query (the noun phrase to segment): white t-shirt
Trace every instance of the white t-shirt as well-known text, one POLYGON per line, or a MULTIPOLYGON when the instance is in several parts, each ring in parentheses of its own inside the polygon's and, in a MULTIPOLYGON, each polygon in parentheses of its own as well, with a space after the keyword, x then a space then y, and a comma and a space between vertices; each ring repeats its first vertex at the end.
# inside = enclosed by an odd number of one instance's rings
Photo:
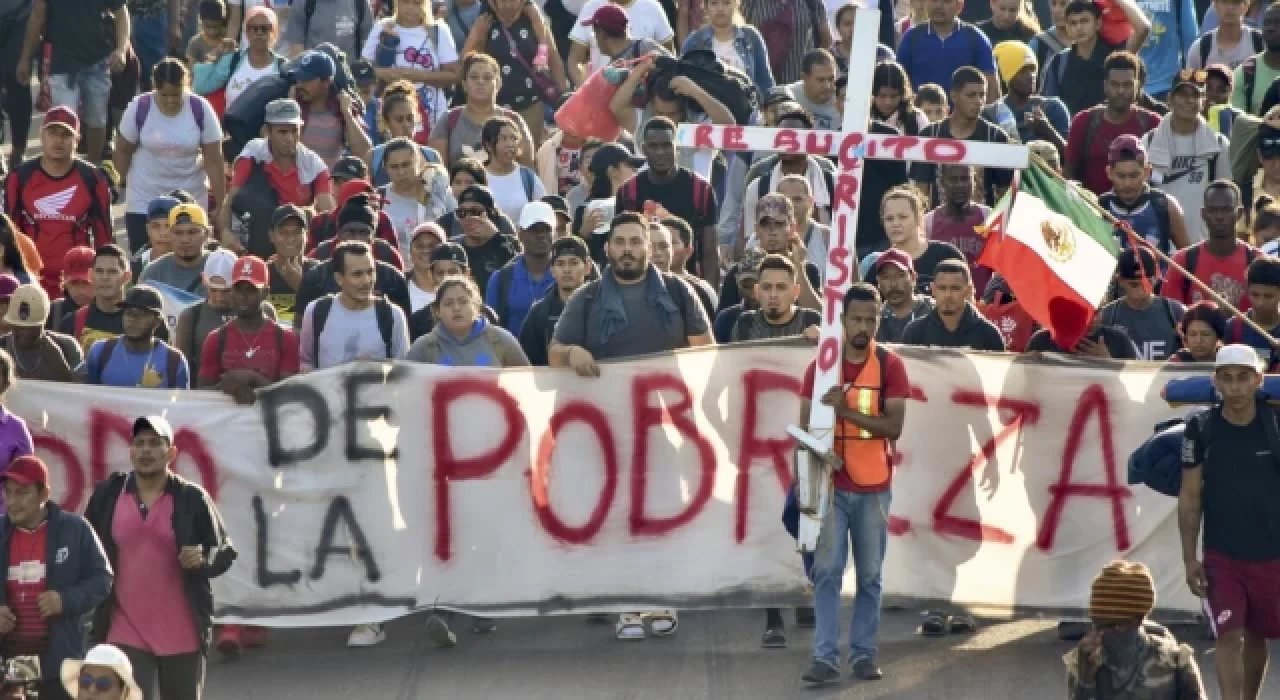
POLYGON ((173 117, 163 115, 154 97, 139 135, 136 115, 141 96, 134 98, 121 117, 119 129, 122 136, 137 147, 127 174, 126 209, 127 213, 145 213, 151 200, 180 187, 201 203, 206 203, 208 185, 201 149, 202 145, 221 142, 223 137, 218 118, 211 105, 203 97, 187 95, 183 98, 182 111, 173 117), (203 130, 197 129, 191 102, 193 96, 203 111, 203 130))
POLYGON ((377 323, 376 309, 372 306, 358 311, 348 310, 339 299, 334 299, 320 337, 318 358, 314 357, 315 348, 313 323, 315 302, 310 303, 305 311, 300 338, 301 364, 305 369, 322 369, 360 360, 404 359, 409 343, 407 324, 403 311, 393 304, 392 358, 386 358, 386 347, 377 323))
POLYGON ((436 296, 435 292, 421 289, 412 278, 412 277, 406 274, 408 288, 411 307, 411 312, 415 313, 433 302, 436 296))
MULTIPOLYGON (((629 18, 628 33, 631 40, 650 39, 661 44, 673 38, 674 32, 660 3, 656 0, 635 0, 630 6, 621 6, 629 18)), ((584 6, 578 20, 570 34, 571 40, 590 48, 590 60, 588 72, 592 72, 607 65, 609 59, 600 53, 591 27, 585 26, 581 23, 593 17, 597 9, 610 0, 592 0, 584 6)))
POLYGON ((416 198, 399 195, 392 187, 388 187, 383 211, 386 212, 391 221, 397 237, 399 251, 404 260, 410 260, 410 237, 419 224, 434 220, 430 215, 428 208, 422 205, 416 198))
POLYGON ((225 103, 229 108, 241 94, 249 87, 262 78, 279 73, 279 69, 274 59, 261 69, 253 67, 246 53, 241 58, 235 71, 228 81, 225 91, 225 103))
MULTIPOLYGON (((394 19, 384 19, 374 24, 364 46, 362 57, 375 64, 380 37, 386 27, 393 27, 400 40, 397 50, 396 67, 420 69, 434 71, 445 65, 459 61, 458 51, 451 32, 446 24, 442 22, 435 25, 438 29, 428 30, 427 26, 411 27, 407 28, 396 25, 394 19)), ((433 124, 448 108, 446 97, 443 91, 436 87, 419 84, 420 99, 427 112, 427 124, 433 124)))
POLYGON ((1256 54, 1251 37, 1247 31, 1242 36, 1235 46, 1225 50, 1223 46, 1217 42, 1217 29, 1208 34, 1203 35, 1194 42, 1186 53, 1186 64, 1189 69, 1201 69, 1207 66, 1201 65, 1202 43, 1210 40, 1211 46, 1206 65, 1223 64, 1233 70, 1250 57, 1256 54))
POLYGON ((497 175, 488 170, 489 186, 494 198, 496 206, 504 212, 514 223, 519 221, 520 214, 525 204, 541 199, 546 194, 545 189, 539 178, 535 176, 521 175, 522 166, 518 166, 508 175, 497 175), (529 195, 525 185, 526 181, 530 181, 532 185, 532 196, 529 195))
POLYGON ((726 65, 741 71, 746 72, 746 67, 734 44, 733 40, 725 41, 721 41, 713 37, 712 42, 712 48, 717 58, 726 65))

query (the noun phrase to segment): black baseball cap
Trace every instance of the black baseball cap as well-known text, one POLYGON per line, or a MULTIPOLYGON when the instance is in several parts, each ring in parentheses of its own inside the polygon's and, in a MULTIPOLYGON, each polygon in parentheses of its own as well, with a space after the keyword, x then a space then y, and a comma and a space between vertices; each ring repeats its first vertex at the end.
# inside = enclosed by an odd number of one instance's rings
POLYGON ((331 177, 345 180, 368 179, 368 169, 364 162, 360 159, 353 156, 344 156, 335 162, 331 169, 331 177))
POLYGON ((597 150, 591 160, 591 165, 595 172, 604 172, 608 168, 624 162, 630 164, 633 168, 638 169, 644 166, 646 162, 643 158, 635 156, 621 145, 614 143, 605 143, 597 150))
POLYGON ((1159 271, 1156 259, 1153 253, 1145 248, 1141 249, 1128 248, 1122 251, 1117 259, 1117 274, 1120 279, 1129 280, 1136 280, 1144 278, 1153 279, 1157 276, 1159 271), (1139 264, 1139 257, 1141 261, 1141 268, 1139 264))
POLYGON ((761 105, 761 110, 784 102, 794 100, 788 89, 784 87, 774 87, 767 92, 761 105))
POLYGON ((1258 128, 1258 148, 1260 156, 1264 158, 1271 158, 1280 156, 1280 130, 1265 123, 1258 128))
POLYGON ((444 261, 455 262, 464 267, 469 267, 468 257, 465 249, 459 244, 455 242, 447 242, 441 244, 433 250, 430 256, 430 263, 444 261))
POLYGON ((371 62, 363 58, 358 58, 351 62, 350 66, 353 77, 358 85, 366 85, 376 82, 376 74, 375 69, 371 62))
POLYGON ((281 226, 289 220, 296 219, 305 230, 309 223, 306 211, 300 207, 292 203, 288 203, 277 207, 273 213, 271 221, 271 228, 275 229, 281 226))
POLYGON ((547 195, 542 197, 541 201, 551 206, 552 210, 558 215, 572 219, 569 209, 567 201, 564 197, 557 195, 547 195))
POLYGON ((120 305, 123 308, 135 308, 153 312, 159 314, 163 314, 163 298, 159 291, 149 285, 141 284, 130 288, 120 305))
POLYGON ((554 241, 552 245, 551 254, 551 260, 553 263, 561 257, 570 256, 580 257, 584 262, 590 261, 590 254, 586 245, 581 239, 576 236, 571 236, 554 241))

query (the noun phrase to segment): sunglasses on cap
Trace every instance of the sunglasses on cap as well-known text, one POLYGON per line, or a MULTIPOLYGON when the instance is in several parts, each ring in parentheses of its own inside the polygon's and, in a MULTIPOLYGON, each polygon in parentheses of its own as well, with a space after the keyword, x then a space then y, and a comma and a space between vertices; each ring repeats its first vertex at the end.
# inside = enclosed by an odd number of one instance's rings
POLYGON ((1183 69, 1179 71, 1177 78, 1178 82, 1192 82, 1198 84, 1202 84, 1206 82, 1209 73, 1203 69, 1183 69))
POLYGON ((115 680, 110 676, 95 676, 87 672, 81 674, 79 680, 79 687, 85 690, 96 687, 96 691, 105 693, 110 690, 115 684, 115 680))

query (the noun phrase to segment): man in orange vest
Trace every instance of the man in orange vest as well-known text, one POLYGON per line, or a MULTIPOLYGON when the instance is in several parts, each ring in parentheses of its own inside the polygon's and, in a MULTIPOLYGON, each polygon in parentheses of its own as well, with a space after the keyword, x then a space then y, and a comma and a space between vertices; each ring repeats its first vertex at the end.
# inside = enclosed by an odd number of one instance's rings
MULTIPOLYGON (((834 448, 844 464, 834 475, 834 487, 816 551, 813 572, 816 622, 812 665, 801 678, 813 687, 840 679, 839 637, 841 588, 851 541, 857 582, 853 617, 849 632, 850 658, 854 677, 863 680, 879 680, 883 675, 875 660, 880 613, 882 566, 886 550, 893 442, 901 435, 910 383, 901 357, 874 342, 881 316, 881 299, 876 288, 861 282, 850 287, 844 296, 843 329, 844 341, 840 383, 822 397, 822 403, 834 407, 836 418, 834 448)), ((815 366, 812 362, 805 373, 803 396, 810 396, 813 390, 815 366)), ((807 427, 811 401, 805 398, 801 404, 801 423, 807 427)))

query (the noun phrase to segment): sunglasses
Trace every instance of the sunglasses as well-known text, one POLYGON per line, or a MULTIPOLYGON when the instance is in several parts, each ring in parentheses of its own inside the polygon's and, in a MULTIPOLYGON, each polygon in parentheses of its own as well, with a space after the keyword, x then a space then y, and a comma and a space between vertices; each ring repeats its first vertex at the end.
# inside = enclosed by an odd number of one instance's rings
POLYGON ((87 673, 82 673, 79 679, 79 684, 82 689, 89 689, 95 687, 100 692, 105 692, 110 690, 115 684, 115 680, 110 676, 97 676, 87 673))
POLYGON ((487 212, 483 209, 460 208, 456 210, 456 218, 460 219, 465 219, 475 217, 481 217, 486 216, 487 212))

